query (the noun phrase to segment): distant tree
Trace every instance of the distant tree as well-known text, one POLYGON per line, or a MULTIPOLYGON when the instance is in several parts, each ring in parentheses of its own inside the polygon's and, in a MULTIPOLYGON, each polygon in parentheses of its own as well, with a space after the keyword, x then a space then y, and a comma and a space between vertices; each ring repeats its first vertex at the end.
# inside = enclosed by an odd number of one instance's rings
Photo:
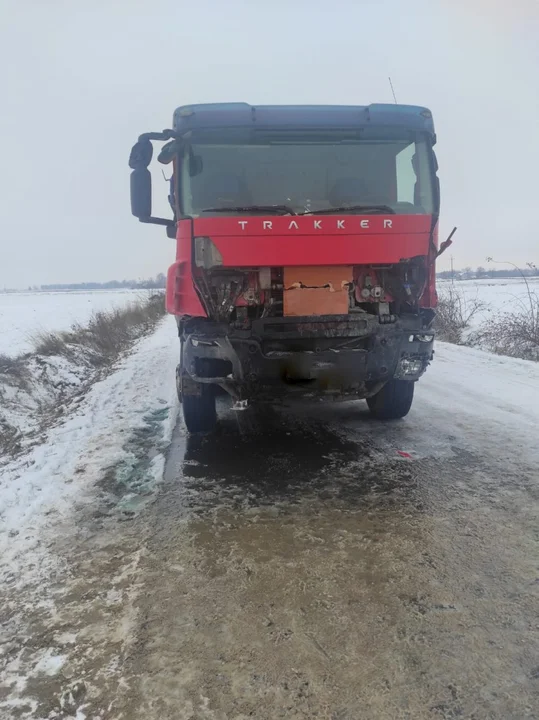
MULTIPOLYGON (((491 266, 487 269, 481 266, 474 271, 468 266, 460 270, 454 271, 454 279, 463 280, 477 278, 482 278, 505 279, 516 278, 539 277, 539 268, 533 263, 526 263, 526 268, 521 268, 511 263, 498 263, 511 266, 504 268, 495 268, 491 266)), ((450 270, 445 270, 437 273, 437 277, 441 279, 452 279, 452 274, 450 270)), ((491 258, 487 258, 489 264, 497 262, 491 258)))
POLYGON ((132 280, 113 280, 105 282, 94 282, 55 284, 44 285, 34 288, 35 290, 52 291, 82 291, 120 289, 135 289, 158 288, 165 288, 166 277, 161 273, 156 278, 132 280))

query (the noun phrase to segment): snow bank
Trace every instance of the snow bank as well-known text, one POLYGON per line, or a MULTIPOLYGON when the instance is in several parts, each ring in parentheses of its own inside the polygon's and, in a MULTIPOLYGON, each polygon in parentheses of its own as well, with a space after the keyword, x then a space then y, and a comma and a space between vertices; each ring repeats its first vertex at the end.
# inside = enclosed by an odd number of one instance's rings
POLYGON ((82 393, 91 383, 97 374, 96 368, 91 365, 83 352, 74 352, 71 358, 59 356, 46 357, 37 355, 27 357, 13 374, 3 372, 0 377, 0 455, 23 450, 25 446, 34 442, 41 428, 64 411, 66 403, 78 393, 82 393))
POLYGON ((0 454, 12 456, 24 450, 38 439, 41 432, 63 416, 74 399, 80 399, 91 384, 108 372, 118 358, 140 337, 152 331, 165 312, 161 295, 153 295, 110 312, 93 314, 86 325, 73 325, 69 331, 49 332, 39 338, 35 352, 22 355, 14 358, 0 354, 0 454))
POLYGON ((18 584, 24 582, 24 568, 45 573, 50 571, 45 560, 38 561, 40 540, 43 531, 62 522, 73 522, 73 504, 91 503, 97 491, 96 483, 103 479, 105 473, 115 475, 115 482, 121 483, 127 467, 135 470, 136 481, 131 489, 126 483, 124 502, 133 502, 133 498, 145 495, 148 487, 161 479, 164 462, 164 453, 176 421, 177 405, 174 377, 175 367, 178 361, 178 344, 175 322, 168 316, 152 335, 138 342, 133 353, 122 361, 115 372, 93 386, 74 412, 61 424, 48 432, 43 443, 18 460, 2 468, 0 484, 0 580, 18 584), (136 444, 141 432, 151 436, 151 458, 145 451, 139 453, 136 444))

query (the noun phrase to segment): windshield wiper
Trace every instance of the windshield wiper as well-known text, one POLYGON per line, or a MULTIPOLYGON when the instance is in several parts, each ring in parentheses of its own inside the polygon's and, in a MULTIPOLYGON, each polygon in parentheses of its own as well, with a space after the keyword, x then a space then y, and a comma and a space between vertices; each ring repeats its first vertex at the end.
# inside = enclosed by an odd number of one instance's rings
POLYGON ((200 212, 218 212, 222 213, 231 212, 256 212, 283 215, 296 215, 295 211, 287 205, 252 205, 250 206, 240 206, 225 208, 205 208, 200 212))
POLYGON ((396 214, 395 210, 388 205, 354 205, 350 206, 346 206, 326 209, 308 211, 300 214, 304 215, 327 214, 335 214, 347 212, 353 212, 369 214, 396 214))

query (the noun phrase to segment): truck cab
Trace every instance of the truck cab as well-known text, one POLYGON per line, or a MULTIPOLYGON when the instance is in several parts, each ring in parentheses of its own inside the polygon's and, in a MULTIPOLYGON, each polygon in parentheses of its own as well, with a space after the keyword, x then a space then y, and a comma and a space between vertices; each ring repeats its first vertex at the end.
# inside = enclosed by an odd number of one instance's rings
POLYGON ((181 106, 174 112, 172 129, 141 135, 130 156, 132 213, 142 221, 162 224, 176 241, 176 255, 167 275, 166 310, 176 316, 180 342, 177 384, 188 430, 208 431, 216 424, 215 397, 219 387, 240 403, 270 401, 291 396, 337 399, 366 399, 372 414, 379 419, 403 418, 411 407, 415 384, 432 360, 434 334, 432 327, 436 307, 435 262, 438 251, 439 186, 434 145, 436 141, 432 116, 427 108, 401 105, 337 106, 253 106, 243 103, 181 106), (170 190, 171 219, 153 217, 151 211, 151 177, 148 169, 155 140, 164 141, 158 160, 172 167, 170 190))

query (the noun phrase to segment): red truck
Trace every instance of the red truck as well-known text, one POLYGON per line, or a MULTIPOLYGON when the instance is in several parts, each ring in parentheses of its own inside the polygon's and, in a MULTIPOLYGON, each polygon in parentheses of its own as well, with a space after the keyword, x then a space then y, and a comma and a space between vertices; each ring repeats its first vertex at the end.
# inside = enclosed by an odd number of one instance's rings
POLYGON ((252 106, 244 103, 186 105, 175 110, 172 129, 141 135, 130 154, 132 212, 141 222, 162 224, 176 241, 176 257, 167 274, 166 307, 177 319, 181 350, 176 382, 186 424, 191 432, 211 430, 216 422, 216 391, 221 387, 239 403, 291 396, 365 399, 374 418, 382 419, 402 418, 411 408, 415 384, 432 360, 436 298, 435 261, 438 254, 439 183, 434 149, 436 138, 431 112, 424 107, 378 104, 366 106, 252 106), (152 217, 150 164, 155 140, 164 141, 158 160, 172 167, 169 198, 172 219, 152 217))

